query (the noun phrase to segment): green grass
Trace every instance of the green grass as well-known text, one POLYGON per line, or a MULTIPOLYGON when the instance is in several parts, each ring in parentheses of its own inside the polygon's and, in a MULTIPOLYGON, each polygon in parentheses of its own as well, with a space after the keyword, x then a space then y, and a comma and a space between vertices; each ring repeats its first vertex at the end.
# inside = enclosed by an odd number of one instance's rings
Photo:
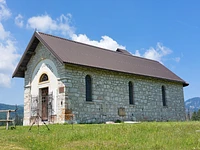
POLYGON ((45 150, 80 149, 107 149, 112 150, 121 149, 129 149, 144 150, 148 149, 157 150, 178 150, 176 149, 185 150, 200 149, 200 132, 197 130, 200 130, 200 122, 145 122, 138 124, 117 124, 113 125, 99 124, 83 124, 73 125, 73 129, 71 125, 49 125, 50 130, 49 132, 45 126, 39 126, 39 133, 37 126, 33 126, 32 130, 28 132, 29 126, 24 127, 20 126, 15 130, 10 130, 6 131, 4 127, 0 127, 0 149, 18 149, 45 150))

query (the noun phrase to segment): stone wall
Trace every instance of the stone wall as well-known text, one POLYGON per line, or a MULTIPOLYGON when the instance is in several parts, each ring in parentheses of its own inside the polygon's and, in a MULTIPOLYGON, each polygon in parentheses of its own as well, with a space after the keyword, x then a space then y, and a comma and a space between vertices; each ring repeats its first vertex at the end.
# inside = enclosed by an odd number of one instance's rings
POLYGON ((184 98, 183 95, 183 87, 182 83, 180 83, 157 79, 153 78, 127 74, 92 68, 68 64, 64 67, 66 67, 66 79, 64 83, 66 87, 66 95, 68 95, 68 99, 66 102, 68 106, 72 111, 75 116, 75 120, 79 123, 104 122, 110 120, 114 121, 118 119, 123 120, 134 120, 139 121, 143 120, 150 121, 165 121, 169 120, 180 121, 185 120, 184 98), (89 74, 92 78, 92 102, 87 102, 85 94, 85 76, 89 74), (129 105, 129 93, 128 82, 132 81, 134 88, 134 105, 129 105), (162 97, 162 86, 164 85, 166 89, 166 96, 167 106, 163 106, 162 97), (125 115, 126 116, 122 117, 118 115, 119 108, 125 108, 125 115))

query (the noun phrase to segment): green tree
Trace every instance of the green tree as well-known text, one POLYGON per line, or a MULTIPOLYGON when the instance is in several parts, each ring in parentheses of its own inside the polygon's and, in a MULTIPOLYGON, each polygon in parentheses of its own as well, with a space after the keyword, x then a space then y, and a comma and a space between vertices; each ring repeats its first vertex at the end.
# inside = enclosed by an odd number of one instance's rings
POLYGON ((191 120, 194 121, 196 121, 198 119, 197 116, 197 112, 195 110, 192 115, 192 116, 191 120))
POLYGON ((200 120, 200 109, 199 109, 196 115, 197 116, 197 120, 200 120))
POLYGON ((191 120, 196 121, 200 121, 200 108, 197 112, 195 111, 192 115, 192 116, 191 120))

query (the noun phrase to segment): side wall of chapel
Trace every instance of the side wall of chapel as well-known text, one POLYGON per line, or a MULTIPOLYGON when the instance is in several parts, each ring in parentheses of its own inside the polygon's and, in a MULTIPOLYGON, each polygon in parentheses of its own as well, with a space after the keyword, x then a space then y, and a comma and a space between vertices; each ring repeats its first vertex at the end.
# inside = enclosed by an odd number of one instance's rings
POLYGON ((111 120, 111 121, 122 120, 149 121, 166 121, 168 120, 181 121, 185 120, 185 111, 184 104, 183 87, 182 83, 172 82, 164 80, 127 74, 105 70, 73 65, 66 65, 66 73, 67 79, 65 80, 66 92, 68 95, 68 107, 72 110, 77 122, 80 123, 103 122, 111 120), (85 79, 86 75, 90 75, 92 82, 92 101, 90 102, 86 101, 86 83, 85 79), (128 84, 130 80, 133 84, 134 105, 129 104, 129 88, 128 84), (167 106, 163 106, 162 95, 162 86, 166 87, 165 88, 166 98, 166 102, 167 106), (122 110, 125 116, 121 115, 122 114, 118 112, 122 110))

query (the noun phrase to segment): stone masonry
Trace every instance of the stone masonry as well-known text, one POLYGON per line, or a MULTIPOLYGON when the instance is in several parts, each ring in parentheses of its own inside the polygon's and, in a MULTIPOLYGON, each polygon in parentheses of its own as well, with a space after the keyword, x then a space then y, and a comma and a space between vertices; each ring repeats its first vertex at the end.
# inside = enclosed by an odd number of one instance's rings
POLYGON ((127 74, 116 72, 86 67, 82 67, 75 65, 66 65, 66 75, 67 77, 64 83, 66 87, 66 94, 68 95, 68 99, 66 102, 68 103, 68 107, 72 110, 76 117, 76 121, 79 123, 104 122, 110 120, 114 121, 118 119, 122 120, 151 121, 163 121, 172 120, 176 121, 185 120, 184 98, 183 95, 183 84, 175 82, 171 82, 164 80, 127 74), (92 102, 86 101, 85 92, 85 75, 90 75, 92 79, 92 102), (134 86, 134 98, 135 104, 130 106, 129 101, 129 94, 128 83, 130 80, 134 86), (167 106, 163 106, 162 99, 162 85, 166 86, 166 96, 167 106), (119 108, 125 108, 125 116, 121 118, 118 114, 119 108))

